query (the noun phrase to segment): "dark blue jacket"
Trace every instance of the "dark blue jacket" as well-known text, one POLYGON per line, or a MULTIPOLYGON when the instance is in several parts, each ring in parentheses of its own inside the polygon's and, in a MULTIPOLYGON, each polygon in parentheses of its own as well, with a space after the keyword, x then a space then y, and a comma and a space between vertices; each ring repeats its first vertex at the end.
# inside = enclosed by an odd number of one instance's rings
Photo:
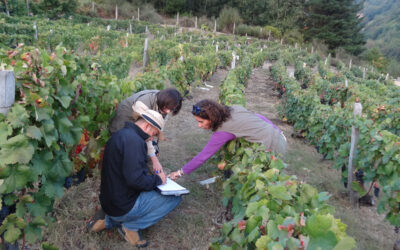
POLYGON ((101 205, 106 214, 113 216, 121 216, 129 212, 133 207, 137 198, 142 191, 151 191, 158 185, 162 184, 162 180, 159 176, 149 174, 147 168, 147 148, 145 140, 150 137, 136 125, 130 122, 126 122, 125 127, 114 133, 107 143, 105 149, 101 173, 100 200, 101 205))

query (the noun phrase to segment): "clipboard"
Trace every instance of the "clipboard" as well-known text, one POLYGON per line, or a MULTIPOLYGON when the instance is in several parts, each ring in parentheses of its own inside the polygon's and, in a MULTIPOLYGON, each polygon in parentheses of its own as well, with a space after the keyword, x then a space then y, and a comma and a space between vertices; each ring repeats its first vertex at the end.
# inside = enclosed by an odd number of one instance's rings
POLYGON ((179 196, 184 194, 188 194, 190 191, 177 183, 169 178, 167 178, 167 180, 165 184, 157 186, 158 191, 163 195, 172 195, 179 196))

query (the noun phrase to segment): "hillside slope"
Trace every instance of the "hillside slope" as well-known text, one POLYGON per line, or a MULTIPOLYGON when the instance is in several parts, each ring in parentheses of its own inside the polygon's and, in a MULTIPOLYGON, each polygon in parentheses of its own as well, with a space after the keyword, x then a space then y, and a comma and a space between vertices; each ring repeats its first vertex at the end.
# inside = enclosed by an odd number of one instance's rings
POLYGON ((388 57, 394 58, 400 61, 400 1, 396 0, 365 0, 363 12, 365 19, 365 25, 364 32, 368 41, 369 47, 376 47, 380 48, 381 52, 388 57))

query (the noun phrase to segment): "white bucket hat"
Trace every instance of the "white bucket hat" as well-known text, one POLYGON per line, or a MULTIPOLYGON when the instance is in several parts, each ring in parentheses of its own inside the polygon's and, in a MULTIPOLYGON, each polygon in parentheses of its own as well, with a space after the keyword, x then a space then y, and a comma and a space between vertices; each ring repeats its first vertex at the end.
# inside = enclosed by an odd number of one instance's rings
POLYGON ((161 114, 156 111, 149 109, 143 102, 139 101, 136 101, 132 106, 133 110, 137 113, 150 124, 161 132, 165 124, 165 120, 163 118, 161 114))

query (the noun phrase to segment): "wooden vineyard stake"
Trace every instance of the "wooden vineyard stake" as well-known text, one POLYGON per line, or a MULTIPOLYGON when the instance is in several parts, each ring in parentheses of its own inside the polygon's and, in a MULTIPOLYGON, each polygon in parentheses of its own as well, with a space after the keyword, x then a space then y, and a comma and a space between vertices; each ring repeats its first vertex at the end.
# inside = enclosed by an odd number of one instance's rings
POLYGON ((145 68, 147 66, 148 60, 148 38, 146 38, 145 41, 144 47, 143 62, 143 67, 145 68))
MULTIPOLYGON (((357 145, 360 133, 359 128, 356 128, 353 124, 352 128, 351 141, 350 153, 349 157, 348 170, 348 179, 347 181, 350 200, 350 204, 354 206, 355 204, 353 186, 352 188, 353 178, 353 161, 354 155, 357 145)), ((354 107, 353 115, 356 117, 360 117, 362 112, 362 104, 356 101, 354 107)))
POLYGON ((0 71, 0 113, 6 115, 13 104, 15 100, 15 79, 14 72, 12 71, 0 71))

